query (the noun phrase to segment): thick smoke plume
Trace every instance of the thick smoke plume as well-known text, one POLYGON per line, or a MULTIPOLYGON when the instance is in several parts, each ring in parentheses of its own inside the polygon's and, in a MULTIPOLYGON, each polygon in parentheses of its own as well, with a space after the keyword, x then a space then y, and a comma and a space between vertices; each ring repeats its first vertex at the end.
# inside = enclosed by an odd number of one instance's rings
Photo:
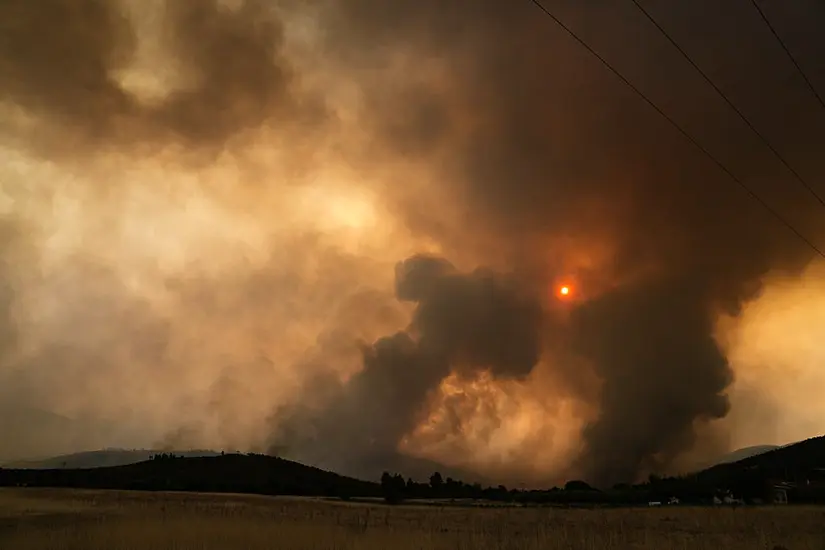
POLYGON ((641 466, 648 471, 660 471, 683 451, 695 443, 694 424, 724 417, 729 408, 726 390, 731 381, 731 373, 726 359, 714 340, 712 323, 701 295, 690 281, 664 281, 657 284, 640 284, 615 292, 584 306, 575 313, 577 330, 582 338, 580 351, 591 359, 604 383, 600 400, 600 420, 584 431, 587 478, 601 484, 621 479, 633 479, 641 466))
POLYGON ((3 23, 0 44, 0 86, 3 98, 28 113, 48 119, 49 128, 61 127, 66 132, 50 138, 39 135, 36 143, 53 147, 49 154, 59 154, 66 146, 67 133, 71 135, 71 153, 76 153, 76 140, 87 140, 90 147, 107 148, 140 147, 150 149, 176 142, 184 146, 219 147, 246 129, 258 127, 263 119, 276 117, 281 126, 310 115, 305 106, 296 103, 294 75, 283 57, 283 24, 273 12, 275 6, 261 1, 243 2, 233 9, 215 2, 132 2, 112 0, 48 0, 33 4, 24 0, 11 0, 0 5, 3 23), (135 33, 141 29, 149 32, 140 41, 135 33), (149 74, 136 75, 142 62, 149 74), (164 52, 164 46, 175 54, 171 59, 164 52))
MULTIPOLYGON (((781 398, 796 388, 769 364, 782 364, 813 376, 817 354, 766 318, 793 305, 795 334, 810 333, 819 294, 811 252, 639 98, 529 2, 400 0, 382 5, 362 0, 308 3, 283 0, 7 0, 0 2, 0 247, 0 398, 2 459, 109 446, 155 446, 269 450, 350 473, 375 475, 395 460, 412 470, 446 466, 471 470, 492 480, 546 484, 579 476, 603 485, 692 467, 733 445, 781 442, 823 429, 781 398), (753 418, 779 419, 768 441, 758 440, 753 418), (564 299, 555 290, 563 283, 574 290, 564 299)), ((822 242, 825 216, 783 166, 630 3, 547 2, 550 8, 812 241, 822 242)), ((825 116, 757 14, 742 4, 704 1, 663 4, 650 9, 809 182, 822 181, 825 116)), ((770 10, 804 63, 816 59, 821 7, 803 2, 770 10)))
POLYGON ((416 303, 411 322, 405 330, 382 338, 363 350, 363 368, 342 387, 309 433, 314 436, 309 440, 300 441, 308 433, 286 428, 288 434, 298 438, 298 442, 287 439, 277 442, 299 455, 326 451, 329 456, 318 456, 314 460, 333 465, 347 464, 351 469, 375 456, 392 457, 403 438, 426 418, 428 398, 452 372, 471 378, 476 371, 487 371, 496 379, 507 378, 524 379, 537 364, 541 353, 540 336, 542 317, 540 302, 521 291, 515 281, 499 278, 487 271, 477 270, 469 274, 461 274, 447 261, 435 257, 414 256, 396 265, 395 291, 397 299, 416 303))

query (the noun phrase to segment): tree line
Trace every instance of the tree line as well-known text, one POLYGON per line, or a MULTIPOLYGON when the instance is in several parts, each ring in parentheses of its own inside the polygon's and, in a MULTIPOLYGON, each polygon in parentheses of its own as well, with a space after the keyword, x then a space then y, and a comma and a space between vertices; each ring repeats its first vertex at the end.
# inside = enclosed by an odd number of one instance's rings
MULTIPOLYGON (((547 489, 509 489, 505 486, 483 487, 479 483, 471 484, 449 478, 444 479, 439 472, 432 473, 427 483, 419 483, 398 474, 383 473, 380 480, 381 494, 388 504, 397 504, 407 500, 440 499, 461 500, 468 499, 521 504, 596 505, 643 505, 652 502, 677 502, 687 504, 711 504, 717 499, 732 495, 747 502, 756 503, 772 502, 774 485, 772 480, 755 471, 728 470, 709 474, 698 474, 670 477, 650 476, 645 482, 634 484, 617 484, 608 489, 598 489, 581 480, 568 481, 564 486, 547 489)), ((793 502, 825 503, 825 487, 801 487, 793 492, 793 502)))
POLYGON ((675 498, 685 504, 708 504, 728 494, 747 502, 770 501, 776 480, 795 482, 795 487, 787 493, 790 502, 825 503, 825 479, 816 480, 816 471, 824 478, 825 453, 806 445, 799 459, 789 460, 778 455, 718 466, 696 474, 678 477, 651 477, 643 483, 616 485, 608 489, 597 489, 580 480, 569 481, 561 487, 533 490, 508 488, 503 485, 488 487, 443 476, 435 471, 426 482, 416 482, 397 473, 385 472, 380 479, 372 482, 350 478, 276 457, 237 453, 208 457, 185 457, 167 453, 158 453, 145 462, 120 466, 77 469, 0 469, 0 486, 24 486, 179 491, 200 491, 336 497, 347 500, 360 497, 381 498, 393 504, 409 500, 445 499, 475 500, 525 504, 571 505, 644 505, 651 501, 668 502, 675 498))

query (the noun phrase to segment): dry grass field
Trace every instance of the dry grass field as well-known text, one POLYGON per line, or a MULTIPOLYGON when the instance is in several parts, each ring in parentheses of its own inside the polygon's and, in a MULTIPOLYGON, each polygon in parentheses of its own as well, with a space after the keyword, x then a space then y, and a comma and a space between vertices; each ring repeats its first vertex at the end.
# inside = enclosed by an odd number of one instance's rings
POLYGON ((316 500, 227 495, 20 489, 0 490, 0 550, 153 550, 296 549, 301 550, 364 549, 375 550, 452 549, 554 549, 749 550, 783 548, 790 550, 825 550, 825 508, 777 507, 728 509, 679 508, 575 510, 540 508, 471 508, 424 506, 385 506, 316 500))

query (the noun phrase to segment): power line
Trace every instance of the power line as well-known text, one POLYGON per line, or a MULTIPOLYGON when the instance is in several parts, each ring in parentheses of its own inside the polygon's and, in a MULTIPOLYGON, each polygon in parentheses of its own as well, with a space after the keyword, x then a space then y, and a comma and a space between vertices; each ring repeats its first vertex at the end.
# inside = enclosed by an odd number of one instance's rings
POLYGON ((751 2, 768 28, 779 43, 807 85, 810 90, 817 99, 823 108, 825 108, 825 101, 808 77, 794 56, 769 19, 764 11, 759 5, 757 0, 751 0, 751 2))
POLYGON ((753 191, 714 156, 691 135, 686 131, 671 117, 615 68, 602 56, 538 0, 530 0, 533 4, 552 20, 577 42, 595 57, 610 71, 673 126, 678 132, 704 154, 749 195, 760 204, 781 223, 821 257, 825 260, 825 253, 799 231, 780 214, 753 191))
POLYGON ((642 6, 638 0, 630 0, 646 17, 668 40, 680 53, 687 61, 705 80, 719 95, 728 105, 783 164, 799 183, 803 185, 818 202, 825 208, 825 199, 822 198, 811 185, 806 182, 802 177, 785 159, 779 152, 749 120, 743 113, 698 65, 689 55, 670 35, 646 9, 642 6))

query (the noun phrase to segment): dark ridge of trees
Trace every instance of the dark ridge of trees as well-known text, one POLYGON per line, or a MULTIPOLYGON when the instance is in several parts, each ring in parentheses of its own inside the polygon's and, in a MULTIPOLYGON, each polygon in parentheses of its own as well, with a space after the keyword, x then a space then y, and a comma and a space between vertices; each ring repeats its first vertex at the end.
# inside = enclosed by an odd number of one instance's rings
POLYGON ((705 478, 725 478, 738 475, 740 472, 758 470, 762 475, 777 479, 803 478, 807 472, 825 468, 825 436, 808 439, 792 445, 775 449, 735 462, 716 465, 700 473, 705 478))
POLYGON ((83 469, 0 469, 0 486, 17 486, 250 493, 284 495, 335 497, 346 500, 357 498, 383 498, 389 505, 411 500, 475 500, 530 505, 574 506, 613 506, 646 505, 651 501, 667 503, 675 499, 684 504, 711 504, 715 498, 729 495, 752 502, 771 501, 776 483, 789 482, 788 496, 791 503, 825 503, 825 436, 732 463, 719 465, 694 474, 674 477, 650 476, 646 482, 637 484, 618 484, 602 491, 581 480, 571 480, 561 488, 538 490, 514 490, 504 486, 490 487, 466 483, 434 472, 427 482, 417 482, 398 473, 384 472, 379 483, 358 480, 279 458, 255 454, 227 454, 219 456, 183 457, 170 453, 157 453, 147 461, 130 465, 83 469))
MULTIPOLYGON (((19 460, 1 465, 7 468, 34 469, 49 469, 66 468, 77 469, 127 465, 149 460, 152 456, 169 451, 161 450, 139 449, 124 449, 111 448, 92 451, 88 451, 56 456, 39 460, 19 460)), ((192 457, 201 456, 217 456, 222 453, 209 450, 187 450, 174 452, 178 456, 192 457)))
POLYGON ((254 454, 229 454, 211 457, 181 457, 161 452, 145 462, 121 466, 84 469, 54 469, 44 470, 22 469, 0 469, 0 486, 65 487, 76 488, 136 490, 158 490, 247 493, 276 495, 354 497, 379 497, 381 494, 379 484, 350 478, 276 457, 254 454))
POLYGON ((564 489, 566 491, 590 491, 594 490, 590 485, 583 481, 579 480, 574 480, 566 482, 564 489))
POLYGON ((484 488, 449 478, 444 480, 437 471, 431 476, 428 484, 420 484, 409 481, 403 486, 395 480, 401 476, 386 473, 382 478, 382 493, 386 501, 394 503, 409 499, 470 499, 529 504, 540 504, 570 506, 577 505, 645 505, 651 502, 669 503, 674 499, 684 504, 709 504, 728 495, 752 503, 773 501, 776 483, 789 483, 788 498, 791 503, 825 503, 825 435, 747 458, 737 462, 722 464, 694 474, 670 477, 651 475, 646 482, 636 484, 622 483, 605 490, 595 489, 583 480, 569 480, 563 487, 541 490, 509 490, 504 486, 484 488))

